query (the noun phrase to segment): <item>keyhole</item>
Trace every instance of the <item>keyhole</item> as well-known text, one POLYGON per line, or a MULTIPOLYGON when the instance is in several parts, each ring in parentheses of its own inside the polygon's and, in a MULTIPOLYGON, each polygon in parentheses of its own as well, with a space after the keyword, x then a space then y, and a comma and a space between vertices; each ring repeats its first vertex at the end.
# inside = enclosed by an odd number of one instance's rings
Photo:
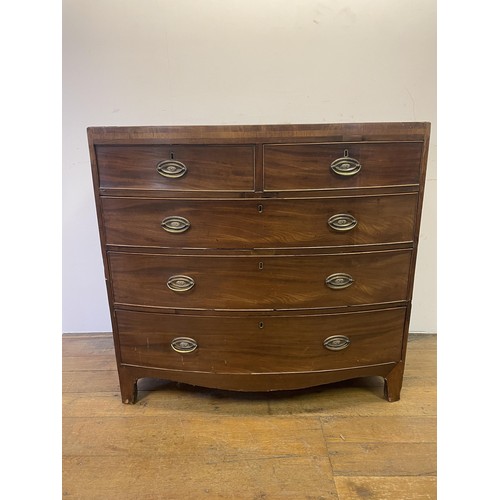
POLYGON ((264 324, 262 321, 258 323, 260 324, 258 325, 260 329, 263 329, 264 328, 264 324))
POLYGON ((349 155, 348 149, 345 149, 344 152, 344 157, 348 157, 349 155))
POLYGON ((263 206, 264 205, 260 204, 258 206, 258 212, 261 213, 263 212, 263 206))
POLYGON ((262 270, 264 266, 263 262, 259 262, 258 266, 259 270, 262 270))
POLYGON ((170 153, 170 159, 173 160, 174 160, 174 153, 172 150, 170 153))

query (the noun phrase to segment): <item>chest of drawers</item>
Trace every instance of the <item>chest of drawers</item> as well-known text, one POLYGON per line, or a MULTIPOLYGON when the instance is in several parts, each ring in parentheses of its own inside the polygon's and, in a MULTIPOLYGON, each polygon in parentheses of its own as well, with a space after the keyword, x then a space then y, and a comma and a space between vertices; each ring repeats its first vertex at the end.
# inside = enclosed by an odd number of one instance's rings
POLYGON ((157 377, 200 386, 243 391, 265 391, 302 388, 363 376, 383 376, 388 401, 398 401, 402 384, 430 127, 429 123, 376 123, 303 125, 143 127, 90 127, 88 133, 94 188, 118 371, 123 403, 135 403, 139 377, 157 377))

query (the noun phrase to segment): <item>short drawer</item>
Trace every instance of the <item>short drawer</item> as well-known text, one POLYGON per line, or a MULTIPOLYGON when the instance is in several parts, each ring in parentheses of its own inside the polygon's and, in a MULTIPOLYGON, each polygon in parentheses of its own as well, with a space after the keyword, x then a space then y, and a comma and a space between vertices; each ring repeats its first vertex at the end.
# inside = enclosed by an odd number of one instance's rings
POLYGON ((145 145, 141 146, 111 145, 99 145, 95 147, 99 171, 99 187, 109 189, 130 189, 188 191, 254 191, 254 147, 243 145, 228 146, 194 145, 145 145))
POLYGON ((367 312, 304 316, 271 316, 261 317, 170 315, 120 310, 116 310, 121 358, 122 363, 143 366, 177 370, 198 371, 216 373, 256 373, 303 372, 340 369, 399 361, 401 357, 401 350, 406 308, 396 308, 367 312))
POLYGON ((353 188, 410 185, 418 185, 419 177, 422 143, 399 142, 395 143, 350 143, 264 145, 264 190, 269 191, 345 189, 353 188))
POLYGON ((258 248, 359 245, 407 242, 412 241, 417 202, 417 193, 399 195, 287 200, 268 199, 258 200, 181 200, 117 198, 102 197, 102 204, 108 245, 185 248, 258 248))
POLYGON ((404 301, 407 297, 408 278, 411 253, 410 249, 393 251, 328 255, 283 256, 190 256, 135 254, 108 252, 112 278, 115 303, 171 308, 236 309, 275 309, 318 308, 404 301))

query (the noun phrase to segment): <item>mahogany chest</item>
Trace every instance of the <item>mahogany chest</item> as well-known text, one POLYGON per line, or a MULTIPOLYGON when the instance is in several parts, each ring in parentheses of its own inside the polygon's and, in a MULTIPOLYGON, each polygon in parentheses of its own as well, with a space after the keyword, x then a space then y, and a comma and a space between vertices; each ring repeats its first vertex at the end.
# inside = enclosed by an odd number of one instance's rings
POLYGON ((90 127, 88 133, 94 188, 118 371, 123 403, 135 403, 139 377, 156 377, 201 386, 242 391, 266 391, 303 388, 363 376, 383 376, 388 401, 399 400, 403 376, 430 129, 430 123, 362 123, 305 125, 135 127, 90 127))

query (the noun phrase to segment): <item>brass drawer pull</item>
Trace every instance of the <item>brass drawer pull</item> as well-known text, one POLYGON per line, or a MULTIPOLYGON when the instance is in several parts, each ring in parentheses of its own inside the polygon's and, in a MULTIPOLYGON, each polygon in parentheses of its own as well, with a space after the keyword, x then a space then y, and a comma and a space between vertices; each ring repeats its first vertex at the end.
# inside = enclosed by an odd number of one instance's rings
POLYGON ((336 335, 326 338, 323 342, 323 346, 327 349, 334 351, 337 351, 345 349, 349 346, 351 342, 349 338, 345 336, 341 335, 336 335))
POLYGON ((187 168, 182 162, 174 160, 163 160, 157 164, 157 170, 159 174, 165 177, 174 179, 179 178, 183 176, 187 173, 187 168))
POLYGON ((169 278, 167 282, 167 287, 171 290, 175 292, 185 292, 193 288, 195 284, 195 282, 191 277, 183 275, 174 275, 169 278))
POLYGON ((190 222, 186 218, 178 216, 169 216, 164 219, 161 223, 161 227, 167 232, 176 234, 178 233, 182 233, 186 231, 190 228, 190 222))
POLYGON ((343 289, 348 287, 354 283, 354 279, 349 274, 345 273, 334 273, 326 278, 325 283, 329 288, 336 290, 343 289))
POLYGON ((177 337, 172 340, 171 344, 171 348, 175 351, 182 354, 184 353, 188 353, 192 352, 198 348, 198 344, 194 339, 187 337, 177 337))
POLYGON ((336 214, 328 219, 328 225, 333 229, 337 231, 341 231, 342 232, 351 230, 355 228, 357 224, 356 218, 349 214, 336 214))
POLYGON ((348 150, 344 150, 344 157, 339 158, 333 161, 330 166, 334 173, 343 176, 352 176, 358 173, 361 169, 361 165, 358 160, 350 157, 348 150))

